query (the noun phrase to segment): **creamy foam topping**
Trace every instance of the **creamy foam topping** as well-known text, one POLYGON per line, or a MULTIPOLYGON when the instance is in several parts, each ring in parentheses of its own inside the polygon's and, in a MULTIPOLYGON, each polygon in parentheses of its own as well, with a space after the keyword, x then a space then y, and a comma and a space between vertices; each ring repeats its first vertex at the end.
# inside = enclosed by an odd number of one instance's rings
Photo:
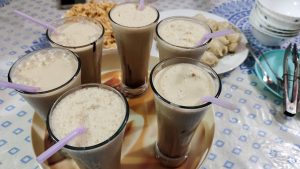
POLYGON ((162 22, 159 26, 158 33, 160 37, 169 43, 177 46, 188 47, 192 47, 196 46, 198 41, 202 39, 205 34, 209 33, 209 30, 202 25, 198 23, 189 20, 177 19, 173 19, 168 21, 162 22))
POLYGON ((122 100, 117 94, 109 90, 96 87, 90 87, 81 89, 67 96, 58 103, 51 115, 50 125, 52 131, 57 138, 60 139, 64 137, 69 133, 75 129, 81 126, 87 128, 87 131, 79 136, 72 140, 69 144, 70 145, 78 147, 83 147, 95 145, 104 141, 111 137, 120 127, 125 117, 125 113, 126 109, 122 100))
POLYGON ((214 84, 211 77, 204 70, 197 66, 192 64, 184 63, 179 63, 181 64, 171 65, 164 68, 155 76, 154 81, 154 85, 159 94, 163 97, 169 101, 178 105, 187 106, 195 106, 201 104, 201 97, 214 95, 214 84))
POLYGON ((79 22, 68 22, 64 24, 57 27, 56 32, 52 33, 50 37, 52 41, 60 45, 67 46, 71 46, 73 47, 86 45, 96 41, 99 38, 103 31, 101 27, 92 22, 88 21, 81 21, 79 22))
POLYGON ((142 10, 138 10, 137 8, 137 4, 127 3, 123 4, 122 4, 115 7, 113 9, 110 13, 110 15, 113 21, 121 25, 129 27, 139 27, 148 25, 152 23, 156 20, 157 16, 158 15, 156 10, 151 7, 147 6, 142 10))
POLYGON ((18 63, 14 69, 12 69, 11 76, 12 82, 15 83, 38 87, 40 88, 40 91, 45 91, 53 89, 58 87, 64 84, 72 78, 75 74, 78 68, 78 62, 74 55, 70 52, 62 49, 55 49, 53 48, 48 50, 43 50, 33 54, 22 60, 18 63))

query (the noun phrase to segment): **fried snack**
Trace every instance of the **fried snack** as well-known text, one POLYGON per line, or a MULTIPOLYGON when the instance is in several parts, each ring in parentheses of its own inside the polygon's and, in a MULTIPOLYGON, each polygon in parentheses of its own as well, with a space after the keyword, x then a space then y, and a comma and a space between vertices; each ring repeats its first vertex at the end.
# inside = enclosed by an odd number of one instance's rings
POLYGON ((209 43, 207 52, 202 55, 203 58, 200 60, 204 63, 211 66, 215 66, 218 62, 219 61, 215 59, 220 59, 227 55, 229 53, 235 53, 241 40, 241 34, 239 30, 229 22, 225 21, 220 22, 212 19, 207 18, 201 14, 198 14, 194 17, 197 19, 208 24, 212 30, 213 32, 222 30, 227 29, 232 29, 236 32, 235 33, 221 37, 216 38, 214 39, 209 43))
POLYGON ((205 51, 201 58, 200 59, 201 62, 213 67, 219 62, 219 60, 217 56, 213 53, 209 51, 205 51))
POLYGON ((74 5, 71 9, 66 12, 65 17, 78 16, 83 16, 91 18, 101 23, 103 26, 105 30, 103 43, 103 47, 107 49, 110 48, 116 48, 116 43, 115 38, 113 34, 112 27, 109 21, 108 14, 108 13, 112 7, 113 8, 116 4, 117 3, 105 1, 101 2, 97 2, 96 0, 92 0, 87 3, 83 4, 78 4, 74 5))

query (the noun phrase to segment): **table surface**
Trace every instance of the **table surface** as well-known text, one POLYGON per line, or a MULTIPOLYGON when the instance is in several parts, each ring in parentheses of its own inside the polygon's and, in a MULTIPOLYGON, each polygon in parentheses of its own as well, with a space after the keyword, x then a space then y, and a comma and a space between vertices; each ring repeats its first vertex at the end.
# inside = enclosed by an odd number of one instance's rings
MULTIPOLYGON (((282 101, 267 90, 258 80, 253 70, 254 60, 249 56, 244 63, 234 70, 222 76, 223 89, 220 98, 227 99, 237 104, 240 107, 234 111, 225 110, 216 107, 215 118, 216 129, 212 147, 201 169, 228 168, 252 168, 256 169, 261 168, 265 169, 278 168, 300 168, 300 125, 298 116, 291 118, 285 117, 282 113, 282 101)), ((10 67, 19 57, 27 53, 50 46, 44 34, 45 30, 41 27, 14 15, 12 9, 17 9, 39 19, 50 23, 61 17, 64 11, 56 9, 56 0, 0 0, 0 80, 7 80, 7 74, 10 67)), ((32 123, 33 110, 16 91, 4 88, 0 88, 0 169, 8 169, 15 168, 32 169, 39 168, 32 149, 30 131, 32 123)), ((158 0, 152 4, 161 11, 173 9, 194 9, 208 11, 225 18, 239 27, 246 36, 249 42, 254 45, 255 50, 266 51, 274 49, 263 46, 252 36, 251 29, 248 19, 251 10, 254 4, 254 0, 241 0, 237 1, 225 0, 158 0)), ((300 43, 299 37, 288 40, 291 42, 300 43)), ((277 48, 285 48, 287 43, 277 48)))

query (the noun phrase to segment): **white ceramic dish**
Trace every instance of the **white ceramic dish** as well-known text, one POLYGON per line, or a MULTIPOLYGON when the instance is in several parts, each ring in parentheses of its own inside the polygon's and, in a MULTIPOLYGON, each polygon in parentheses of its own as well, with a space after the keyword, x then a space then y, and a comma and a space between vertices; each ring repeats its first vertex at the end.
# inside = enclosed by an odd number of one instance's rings
POLYGON ((113 55, 118 53, 117 48, 107 48, 109 49, 103 48, 103 52, 102 55, 104 56, 108 55, 112 55, 113 53, 113 55))
POLYGON ((261 5, 265 10, 270 12, 272 15, 280 17, 284 20, 287 20, 291 22, 300 22, 300 0, 257 0, 257 3, 261 5))
POLYGON ((268 46, 279 46, 284 43, 286 39, 282 38, 274 37, 272 37, 258 30, 254 27, 252 29, 252 33, 255 38, 262 44, 268 46))
POLYGON ((266 23, 270 20, 268 18, 268 20, 264 18, 259 14, 258 10, 254 9, 253 9, 250 16, 253 23, 257 25, 260 29, 261 30, 273 36, 284 37, 294 37, 298 35, 299 31, 299 30, 291 32, 282 30, 277 28, 276 29, 274 25, 272 26, 268 25, 273 23, 266 23))
POLYGON ((252 9, 254 17, 257 18, 255 19, 269 29, 275 31, 288 34, 298 34, 300 30, 297 28, 290 27, 288 24, 277 20, 275 20, 271 17, 266 16, 260 12, 260 10, 258 6, 254 6, 256 7, 252 9))
POLYGON ((253 10, 249 17, 249 21, 252 26, 252 28, 251 30, 254 37, 262 44, 268 46, 279 46, 283 43, 284 43, 287 38, 285 37, 281 37, 270 35, 269 33, 265 32, 265 30, 260 27, 258 23, 253 18, 253 10))
MULTIPOLYGON (((242 33, 242 39, 239 47, 237 52, 233 54, 230 54, 226 56, 219 60, 219 63, 214 67, 213 68, 218 74, 222 74, 232 70, 234 69, 244 62, 248 55, 249 50, 246 48, 245 44, 248 42, 245 36, 242 33)), ((196 10, 188 9, 178 9, 174 10, 164 11, 160 13, 160 20, 172 16, 187 16, 191 17, 196 15, 200 13, 201 14, 207 18, 216 20, 217 21, 227 21, 226 19, 216 15, 206 12, 196 10)), ((155 40, 154 42, 151 51, 151 56, 155 56, 157 57, 159 56, 155 40)))
MULTIPOLYGON (((293 22, 287 19, 284 19, 284 17, 276 15, 275 15, 271 12, 263 7, 258 3, 256 5, 257 14, 261 16, 264 20, 266 22, 270 24, 270 25, 274 25, 274 27, 283 29, 292 30, 298 30, 299 32, 300 26, 300 22, 293 22)), ((297 21, 297 19, 294 20, 297 21)))

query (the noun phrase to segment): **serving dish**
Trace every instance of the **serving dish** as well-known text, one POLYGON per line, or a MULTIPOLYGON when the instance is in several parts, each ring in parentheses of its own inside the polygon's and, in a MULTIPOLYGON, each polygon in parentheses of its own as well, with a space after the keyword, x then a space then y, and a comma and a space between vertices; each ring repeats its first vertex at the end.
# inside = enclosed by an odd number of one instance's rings
MULTIPOLYGON (((136 98, 128 99, 129 105, 131 110, 128 124, 126 128, 123 144, 121 161, 122 169, 140 169, 146 166, 149 168, 164 169, 154 155, 154 145, 156 138, 157 132, 156 117, 152 91, 149 86, 148 90, 141 96, 136 98)), ((192 140, 189 157, 185 163, 178 168, 187 168, 194 169, 199 168, 205 159, 212 145, 214 134, 215 125, 214 122, 213 107, 210 107, 198 128, 192 140)), ((52 144, 53 144, 47 133, 44 122, 39 117, 35 112, 35 114, 32 121, 31 136, 33 150, 36 156, 40 154, 52 144)), ((112 79, 120 79, 120 72, 119 59, 118 55, 111 55, 108 57, 103 58, 102 73, 102 82, 106 82, 112 79)), ((78 169, 78 167, 74 161, 62 152, 58 152, 47 161, 40 167, 44 169, 56 169, 60 168, 69 169, 78 169)), ((150 63, 149 70, 158 62, 158 57, 150 57, 150 63)))

